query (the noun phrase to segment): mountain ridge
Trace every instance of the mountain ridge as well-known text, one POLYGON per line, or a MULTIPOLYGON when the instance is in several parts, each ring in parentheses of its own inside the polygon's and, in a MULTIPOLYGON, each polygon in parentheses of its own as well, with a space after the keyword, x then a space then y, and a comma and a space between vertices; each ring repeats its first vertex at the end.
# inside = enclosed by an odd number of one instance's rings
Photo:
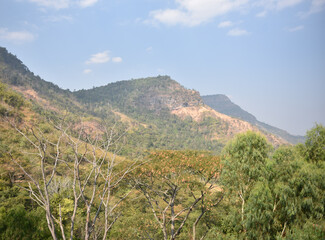
POLYGON ((139 121, 147 121, 138 114, 151 118, 154 116, 159 117, 160 113, 165 111, 163 118, 168 118, 165 114, 172 114, 177 116, 183 120, 190 119, 198 124, 212 124, 204 118, 213 118, 214 125, 218 125, 219 129, 215 128, 211 128, 215 132, 208 134, 210 139, 218 140, 224 143, 236 134, 247 130, 256 131, 260 131, 272 142, 276 145, 288 143, 280 137, 271 136, 267 131, 261 130, 256 126, 251 125, 247 122, 231 116, 226 116, 222 113, 217 112, 205 104, 198 91, 187 89, 168 76, 159 76, 157 77, 151 77, 140 79, 135 79, 127 81, 121 81, 113 83, 87 90, 80 90, 73 93, 78 99, 86 104, 94 105, 107 103, 111 104, 113 108, 117 108, 119 112, 126 114, 130 114, 139 121))
POLYGON ((219 112, 248 122, 256 126, 261 129, 272 133, 279 136, 289 142, 294 144, 301 143, 305 141, 305 136, 293 135, 284 130, 270 125, 260 121, 252 114, 244 110, 239 106, 231 101, 226 95, 222 94, 215 94, 213 95, 209 95, 201 96, 204 103, 219 112))
POLYGON ((48 108, 59 114, 66 110, 76 116, 94 117, 103 120, 116 118, 120 120, 120 124, 129 126, 128 141, 131 149, 197 149, 218 151, 236 134, 248 130, 260 132, 264 135, 275 145, 288 144, 285 140, 260 129, 248 122, 229 116, 225 117, 222 113, 217 112, 205 104, 198 91, 187 89, 168 76, 161 76, 121 81, 90 89, 72 92, 62 89, 53 83, 47 82, 35 75, 15 56, 11 54, 5 49, 0 48, 0 77, 2 82, 9 84, 12 89, 21 92, 25 98, 36 102, 44 108, 48 108), (194 112, 197 116, 192 115, 194 112))
POLYGON ((113 82, 103 86, 93 88, 93 89, 75 91, 73 94, 80 100, 86 103, 89 102, 103 102, 108 101, 117 107, 121 106, 126 103, 126 98, 133 103, 133 107, 139 107, 143 106, 149 110, 158 110, 167 109, 172 110, 184 106, 191 106, 203 104, 203 102, 198 91, 187 89, 174 80, 173 80, 168 76, 158 76, 156 77, 151 77, 113 82))

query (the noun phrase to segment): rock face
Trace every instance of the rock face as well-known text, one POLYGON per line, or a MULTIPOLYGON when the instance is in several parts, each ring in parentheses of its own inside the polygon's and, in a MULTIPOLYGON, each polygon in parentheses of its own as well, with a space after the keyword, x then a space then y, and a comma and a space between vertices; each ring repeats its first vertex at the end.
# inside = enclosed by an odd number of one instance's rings
POLYGON ((192 90, 188 90, 181 86, 180 84, 166 76, 165 77, 158 78, 162 81, 158 84, 155 84, 155 82, 150 82, 150 79, 148 79, 147 85, 147 90, 141 91, 141 89, 138 90, 139 96, 135 98, 136 104, 144 107, 150 110, 158 111, 166 108, 172 111, 184 107, 190 107, 196 106, 203 105, 203 102, 200 96, 199 92, 192 90), (165 85, 161 85, 161 83, 165 83, 165 85))
POLYGON ((186 119, 186 117, 191 117, 195 121, 199 122, 203 122, 207 118, 211 118, 219 123, 219 129, 214 132, 211 139, 216 140, 222 141, 225 143, 237 134, 249 131, 259 132, 267 138, 269 142, 275 146, 279 146, 284 144, 288 144, 288 142, 280 137, 276 136, 264 131, 262 131, 256 126, 248 122, 235 118, 229 116, 218 112, 206 105, 202 105, 204 106, 185 107, 177 109, 172 111, 172 113, 178 116, 183 119, 186 119))

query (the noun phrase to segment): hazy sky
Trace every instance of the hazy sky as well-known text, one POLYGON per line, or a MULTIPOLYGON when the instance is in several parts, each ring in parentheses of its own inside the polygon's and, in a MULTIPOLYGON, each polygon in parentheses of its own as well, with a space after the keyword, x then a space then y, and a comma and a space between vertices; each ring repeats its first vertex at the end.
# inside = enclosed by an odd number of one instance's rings
POLYGON ((169 75, 185 87, 198 90, 202 95, 223 93, 227 95, 236 103, 254 115, 260 120, 295 134, 303 134, 317 122, 325 125, 325 0, 0 0, 0 45, 19 57, 35 74, 62 87, 71 90, 103 85, 120 80, 159 75, 169 75))

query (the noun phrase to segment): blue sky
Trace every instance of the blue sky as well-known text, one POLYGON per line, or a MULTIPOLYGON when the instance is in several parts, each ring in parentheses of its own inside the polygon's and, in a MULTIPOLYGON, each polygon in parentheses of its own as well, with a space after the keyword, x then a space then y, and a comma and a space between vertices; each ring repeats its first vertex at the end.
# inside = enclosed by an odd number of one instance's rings
POLYGON ((90 88, 121 80, 160 75, 169 75, 185 87, 198 90, 202 95, 222 93, 227 95, 236 103, 253 114, 260 120, 288 131, 293 134, 303 134, 317 122, 325 125, 325 0, 136 0, 0 0, 0 45, 19 57, 35 74, 64 88, 75 89, 90 88))

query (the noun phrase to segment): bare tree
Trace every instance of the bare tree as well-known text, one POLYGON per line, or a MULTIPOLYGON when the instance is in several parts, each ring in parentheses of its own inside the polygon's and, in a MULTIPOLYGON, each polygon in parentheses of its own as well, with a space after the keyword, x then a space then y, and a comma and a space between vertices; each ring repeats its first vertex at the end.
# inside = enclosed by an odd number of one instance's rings
POLYGON ((172 152, 170 158, 168 150, 167 153, 157 153, 158 158, 153 155, 153 161, 145 167, 141 168, 141 174, 143 177, 135 180, 138 188, 143 194, 146 199, 154 218, 162 232, 164 240, 168 239, 173 240, 180 234, 185 225, 188 221, 190 216, 193 211, 198 209, 198 206, 201 202, 201 212, 195 220, 193 224, 193 239, 195 240, 196 236, 196 227, 206 212, 210 211, 212 207, 216 207, 222 199, 222 196, 217 196, 212 200, 209 196, 208 206, 204 199, 208 197, 217 185, 220 171, 219 164, 214 157, 201 157, 201 160, 194 157, 188 157, 181 152, 179 154, 172 152), (171 159, 170 161, 165 159, 171 159))
POLYGON ((121 214, 117 209, 119 205, 129 194, 133 187, 131 186, 127 192, 120 196, 113 196, 112 191, 116 189, 129 173, 137 167, 138 161, 129 161, 123 158, 119 158, 118 155, 123 145, 123 140, 125 132, 120 135, 115 124, 111 128, 102 126, 93 131, 91 131, 81 123, 77 124, 68 123, 63 119, 56 123, 51 120, 52 131, 50 134, 43 131, 38 127, 25 126, 25 127, 8 118, 6 119, 10 124, 31 146, 30 151, 21 153, 32 156, 31 162, 37 163, 35 168, 32 172, 27 170, 23 165, 20 158, 9 152, 11 159, 21 170, 24 174, 29 186, 22 187, 29 192, 31 198, 43 208, 46 214, 47 224, 53 238, 58 239, 57 233, 60 232, 60 238, 65 240, 68 238, 73 239, 75 234, 75 225, 78 212, 85 208, 85 216, 82 220, 84 225, 83 236, 85 240, 92 238, 96 239, 100 238, 104 239, 108 239, 108 233, 121 214), (64 222, 61 205, 55 207, 51 201, 52 194, 51 188, 59 174, 58 167, 65 168, 64 174, 71 180, 72 196, 69 198, 73 201, 72 210, 67 218, 70 223, 70 227, 64 222), (100 224, 96 224, 100 220, 100 224))

